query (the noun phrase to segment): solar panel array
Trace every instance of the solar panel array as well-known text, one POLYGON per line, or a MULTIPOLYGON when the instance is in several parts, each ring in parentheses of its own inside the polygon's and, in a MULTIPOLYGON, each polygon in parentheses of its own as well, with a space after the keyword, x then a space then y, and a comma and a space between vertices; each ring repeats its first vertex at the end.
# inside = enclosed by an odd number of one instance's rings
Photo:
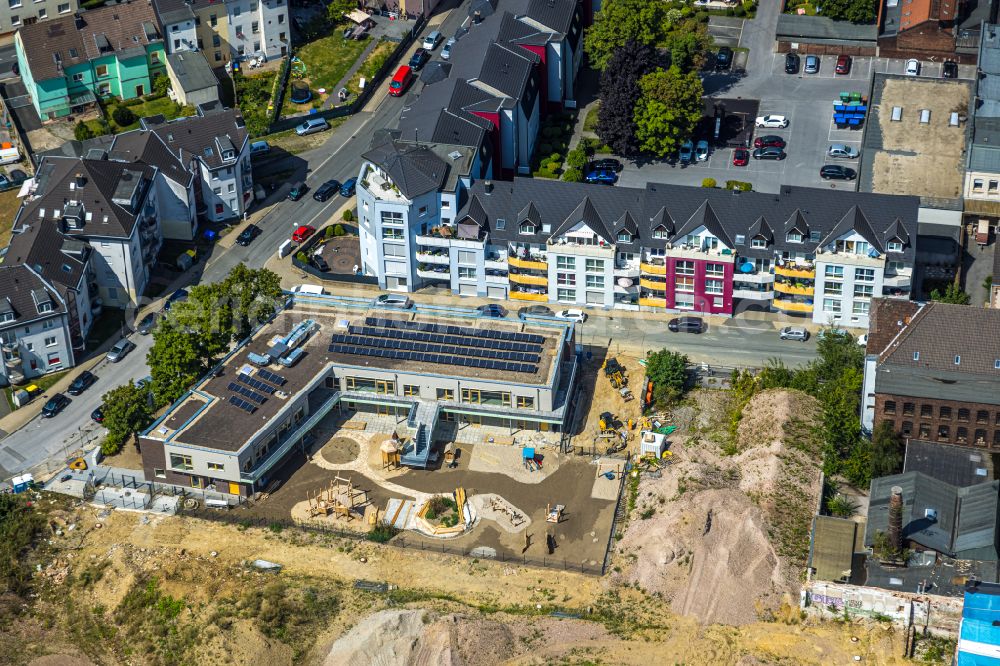
POLYGON ((278 389, 264 382, 249 376, 243 373, 238 373, 238 380, 243 383, 268 395, 272 394, 278 389))
POLYGON ((541 344, 503 340, 492 338, 471 338, 460 335, 410 330, 385 329, 372 326, 361 326, 351 325, 348 332, 354 335, 390 337, 397 339, 428 343, 444 344, 469 347, 540 354, 542 350, 541 344))
MULTIPOLYGON (((377 329, 366 327, 358 327, 360 335, 354 335, 334 334, 332 341, 336 344, 345 344, 363 346, 373 346, 381 348, 457 356, 461 355, 498 360, 503 360, 527 363, 538 363, 541 358, 539 354, 519 351, 498 350, 451 345, 376 337, 379 333, 377 329)), ((526 347, 520 343, 510 343, 526 347)))
POLYGON ((366 325, 403 330, 410 330, 461 336, 531 343, 541 345, 546 338, 537 334, 522 333, 507 331, 466 327, 390 319, 383 319, 376 317, 366 317, 366 325))
MULTIPOLYGON (((500 360, 417 352, 413 351, 359 346, 352 344, 344 344, 334 343, 329 346, 329 352, 360 355, 401 360, 407 360, 488 369, 501 370, 514 372, 537 373, 537 365, 529 363, 519 363, 500 360)), ((365 342, 371 342, 365 338, 365 342)))
POLYGON ((235 395, 229 397, 229 404, 233 405, 251 414, 257 409, 255 405, 235 395))
POLYGON ((259 369, 256 374, 261 379, 277 386, 283 386, 287 380, 282 376, 265 369, 259 369))
POLYGON ((258 404, 263 404, 267 398, 262 395, 257 393, 248 387, 239 384, 235 382, 230 382, 227 388, 229 390, 239 394, 258 404))

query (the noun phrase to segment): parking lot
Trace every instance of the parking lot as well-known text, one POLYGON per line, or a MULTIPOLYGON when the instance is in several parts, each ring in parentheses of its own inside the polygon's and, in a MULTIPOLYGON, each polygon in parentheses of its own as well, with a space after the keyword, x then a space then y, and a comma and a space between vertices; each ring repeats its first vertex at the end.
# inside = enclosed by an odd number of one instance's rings
POLYGON ((832 123, 833 104, 842 92, 858 92, 868 95, 874 62, 872 58, 855 57, 849 75, 835 75, 836 56, 822 56, 818 74, 784 74, 784 54, 772 54, 770 76, 739 79, 727 73, 710 73, 705 78, 705 91, 715 97, 760 99, 759 115, 785 115, 790 121, 789 127, 782 129, 757 129, 754 136, 777 135, 787 142, 787 159, 780 161, 751 161, 746 167, 733 166, 733 148, 719 148, 712 151, 707 161, 684 166, 675 162, 627 163, 619 181, 624 186, 643 187, 648 181, 700 186, 704 178, 714 178, 721 187, 728 179, 750 182, 756 191, 777 192, 782 184, 855 190, 857 181, 825 181, 819 177, 819 169, 825 164, 840 163, 857 170, 857 160, 827 158, 826 153, 830 144, 839 143, 861 150, 862 130, 839 130, 832 123))

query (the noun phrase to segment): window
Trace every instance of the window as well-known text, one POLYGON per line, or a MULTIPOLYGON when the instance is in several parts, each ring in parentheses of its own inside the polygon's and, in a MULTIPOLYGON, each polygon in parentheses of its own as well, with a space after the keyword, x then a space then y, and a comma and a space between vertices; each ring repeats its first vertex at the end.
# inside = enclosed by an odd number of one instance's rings
POLYGON ((677 261, 676 264, 676 273, 679 275, 695 275, 695 265, 693 261, 677 261))
POLYGON ((943 420, 950 420, 952 417, 952 408, 949 406, 941 406, 939 409, 939 418, 943 420))
POLYGON ((903 409, 903 416, 913 416, 915 407, 914 403, 910 402, 904 402, 903 409))
POLYGON ((239 17, 241 13, 241 9, 239 6, 235 6, 233 10, 232 15, 235 19, 235 17, 239 17))
POLYGON ((974 443, 978 445, 984 445, 986 442, 986 431, 982 429, 975 429, 975 436, 974 443))
POLYGON ((210 18, 210 26, 212 27, 216 27, 217 25, 217 15, 211 13, 210 18))
POLYGON ((464 266, 458 266, 458 275, 459 279, 476 279, 477 274, 476 269, 477 268, 464 266))
POLYGON ((997 194, 1000 187, 1000 181, 996 180, 988 180, 988 192, 991 194, 997 194))
POLYGON ((903 252, 903 246, 901 242, 895 241, 890 241, 887 245, 887 250, 890 252, 903 252))
POLYGON ((504 218, 497 218, 496 223, 496 229, 499 230, 505 230, 506 224, 506 222, 504 218))
POLYGON ((802 234, 797 231, 789 231, 786 236, 786 242, 793 243, 802 243, 802 234))
POLYGON ((961 360, 961 356, 960 355, 956 355, 954 358, 954 364, 956 365, 960 365, 961 360))
POLYGON ((675 289, 678 291, 685 291, 690 292, 694 290, 694 277, 679 275, 675 279, 675 289))
POLYGON ((989 414, 987 410, 977 410, 976 424, 988 424, 989 420, 989 414))
POLYGON ((74 73, 72 79, 73 81, 78 83, 83 81, 83 77, 84 78, 82 73, 74 73))
POLYGON ((915 351, 914 353, 913 351, 913 357, 912 357, 914 361, 919 361, 920 357, 920 353, 919 351, 915 351))
POLYGON ((652 234, 652 238, 657 239, 668 239, 668 233, 666 228, 661 225, 653 230, 652 234))
POLYGON ((286 33, 282 32, 280 32, 279 35, 279 41, 284 42, 286 41, 286 33))
POLYGON ((218 34, 214 34, 212 38, 212 46, 215 47, 220 47, 221 45, 221 39, 219 35, 218 34))
POLYGON ((561 272, 557 274, 557 285, 576 286, 576 277, 575 273, 569 273, 561 272))
POLYGON ((47 347, 51 347, 56 345, 57 343, 57 338, 54 336, 50 337, 46 337, 44 341, 45 346, 47 347))
POLYGON ((605 284, 603 275, 586 275, 586 287, 589 289, 603 289, 605 284))
POLYGON ((933 418, 933 406, 926 404, 922 404, 920 410, 920 418, 933 418))
POLYGON ((193 466, 191 456, 172 453, 170 455, 170 464, 171 468, 183 471, 193 471, 193 466))
POLYGON ((20 25, 21 21, 19 17, 19 15, 12 15, 11 18, 11 22, 12 26, 16 26, 20 25))
POLYGON ((909 421, 903 421, 901 428, 901 432, 904 437, 910 437, 912 434, 913 424, 909 421))
POLYGON ((994 430, 993 445, 996 446, 1000 446, 1000 430, 996 430, 995 432, 994 430))
POLYGON ((229 193, 233 193, 235 190, 235 184, 233 183, 229 183, 228 186, 228 191, 229 193))
POLYGON ((219 195, 222 193, 222 189, 221 186, 213 188, 213 192, 217 195, 219 195))
POLYGON ((837 295, 841 295, 843 288, 843 283, 839 282, 826 282, 824 286, 824 293, 828 294, 837 295))
POLYGON ((427 213, 427 206, 421 206, 418 210, 418 216, 422 217, 426 215, 427 213))
POLYGON ((454 392, 450 389, 446 389, 438 388, 436 391, 437 400, 442 401, 454 401, 454 392))
POLYGON ((37 304, 37 311, 40 313, 51 312, 53 310, 51 301, 46 301, 37 304))
POLYGON ((155 478, 158 478, 162 479, 166 478, 165 469, 159 468, 154 468, 154 474, 155 478))
POLYGON ((151 63, 155 65, 160 63, 160 56, 159 51, 152 51, 150 54, 150 59, 151 63))
POLYGON ((564 270, 575 270, 575 258, 566 256, 557 256, 557 269, 564 270))
POLYGON ((62 3, 58 5, 57 9, 60 14, 68 13, 71 11, 71 7, 70 3, 62 3))
POLYGON ((252 30, 252 34, 258 34, 259 32, 259 22, 257 21, 253 21, 251 26, 252 30))
POLYGON ((403 385, 403 396, 419 396, 420 394, 419 385, 403 385))
POLYGON ((842 307, 840 299, 824 298, 823 305, 823 310, 826 312, 836 313, 840 313, 842 307))
POLYGON ((694 305, 694 297, 690 294, 677 294, 675 298, 675 309, 693 309, 694 305))
POLYGON ((723 288, 724 282, 721 280, 717 280, 709 279, 705 281, 705 294, 723 294, 723 288))
POLYGON ((883 413, 887 415, 896 415, 896 405, 895 401, 885 401, 883 408, 883 413))
POLYGON ((957 413, 957 417, 958 421, 963 422, 968 422, 970 418, 970 410, 966 408, 959 408, 957 413))
POLYGON ((964 427, 958 427, 956 431, 956 441, 959 443, 963 443, 967 442, 968 430, 964 427))
POLYGON ((979 191, 983 190, 984 186, 984 180, 978 178, 973 180, 973 191, 979 191))
POLYGON ((106 77, 108 74, 108 69, 107 65, 98 65, 96 68, 96 75, 99 77, 106 77))
POLYGON ((870 301, 859 301, 853 303, 852 314, 857 315, 868 315, 870 308, 870 301))
POLYGON ((458 252, 458 259, 459 263, 468 264, 476 264, 476 253, 472 251, 463 250, 458 252))
POLYGON ((854 297, 859 298, 871 298, 873 294, 874 285, 864 284, 854 284, 854 297))
POLYGON ((898 261, 888 261, 886 264, 886 268, 887 272, 897 274, 905 269, 905 263, 898 261))
POLYGON ((403 216, 402 212, 394 211, 383 211, 381 214, 381 220, 383 224, 403 224, 403 216))
POLYGON ((759 249, 766 248, 767 243, 765 239, 761 237, 754 237, 751 241, 750 247, 759 249))
POLYGON ((179 49, 180 47, 180 40, 178 39, 174 39, 174 49, 179 49))
POLYGON ((529 221, 525 221, 520 224, 519 229, 520 234, 530 235, 535 233, 536 229, 534 225, 529 221))
POLYGON ((558 288, 557 291, 557 301, 564 301, 575 302, 576 300, 575 289, 558 288))
POLYGON ((38 11, 38 18, 42 20, 47 18, 47 8, 43 8, 38 11))
POLYGON ((587 258, 585 264, 585 268, 586 272, 591 273, 604 273, 604 260, 600 259, 593 259, 587 258))
POLYGON ((631 234, 627 231, 623 231, 618 234, 618 242, 625 243, 632 243, 632 238, 631 234))
POLYGON ((209 462, 207 464, 207 469, 210 471, 225 471, 225 465, 221 463, 209 462))
POLYGON ((921 423, 919 427, 919 433, 918 437, 921 439, 928 439, 930 436, 930 428, 929 424, 925 424, 921 423))
POLYGON ((710 277, 724 277, 725 271, 724 264, 718 263, 706 263, 706 275, 710 277))
POLYGON ((61 366, 61 361, 60 357, 59 352, 52 352, 47 355, 46 361, 49 368, 51 369, 58 366, 61 366))
POLYGON ((285 16, 282 14, 278 16, 278 23, 283 25, 285 16))
POLYGON ((864 282, 873 282, 875 278, 875 273, 874 269, 870 268, 855 268, 855 281, 864 282))
POLYGON ((946 425, 939 425, 937 433, 937 438, 940 440, 946 440, 950 438, 950 427, 946 425))
POLYGON ((42 323, 42 330, 49 330, 55 327, 55 322, 51 320, 47 320, 42 323))
POLYGON ((527 396, 517 396, 516 400, 516 404, 517 408, 522 409, 534 409, 534 398, 527 396))
POLYGON ((402 229, 388 228, 382 228, 382 239, 403 240, 404 238, 404 233, 402 229))
POLYGON ((383 255, 387 257, 406 257, 406 246, 388 243, 383 245, 383 255))
POLYGON ((261 48, 261 46, 260 41, 254 41, 253 46, 254 52, 259 52, 261 48))
POLYGON ((832 279, 843 279, 844 267, 842 266, 827 265, 825 268, 825 277, 832 279))

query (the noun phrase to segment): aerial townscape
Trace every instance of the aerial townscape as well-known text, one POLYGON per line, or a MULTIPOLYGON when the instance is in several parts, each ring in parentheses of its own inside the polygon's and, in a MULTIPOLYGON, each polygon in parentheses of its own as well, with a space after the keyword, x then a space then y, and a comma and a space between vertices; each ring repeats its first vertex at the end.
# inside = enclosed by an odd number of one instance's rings
POLYGON ((320 666, 915 664, 1000 665, 1000 0, 112 0, 11 0, 0 11, 0 559, 0 664, 23 666, 315 665, 320 666))

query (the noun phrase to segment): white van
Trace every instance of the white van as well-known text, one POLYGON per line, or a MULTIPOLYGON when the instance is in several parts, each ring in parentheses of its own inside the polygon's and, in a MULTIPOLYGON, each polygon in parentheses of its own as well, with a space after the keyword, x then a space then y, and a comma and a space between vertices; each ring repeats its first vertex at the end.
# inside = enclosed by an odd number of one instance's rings
POLYGON ((441 41, 442 37, 441 33, 435 30, 426 36, 421 47, 428 51, 433 51, 441 41))
POLYGON ((309 284, 302 284, 291 287, 291 291, 294 293, 308 295, 325 295, 326 293, 322 286, 309 284))

